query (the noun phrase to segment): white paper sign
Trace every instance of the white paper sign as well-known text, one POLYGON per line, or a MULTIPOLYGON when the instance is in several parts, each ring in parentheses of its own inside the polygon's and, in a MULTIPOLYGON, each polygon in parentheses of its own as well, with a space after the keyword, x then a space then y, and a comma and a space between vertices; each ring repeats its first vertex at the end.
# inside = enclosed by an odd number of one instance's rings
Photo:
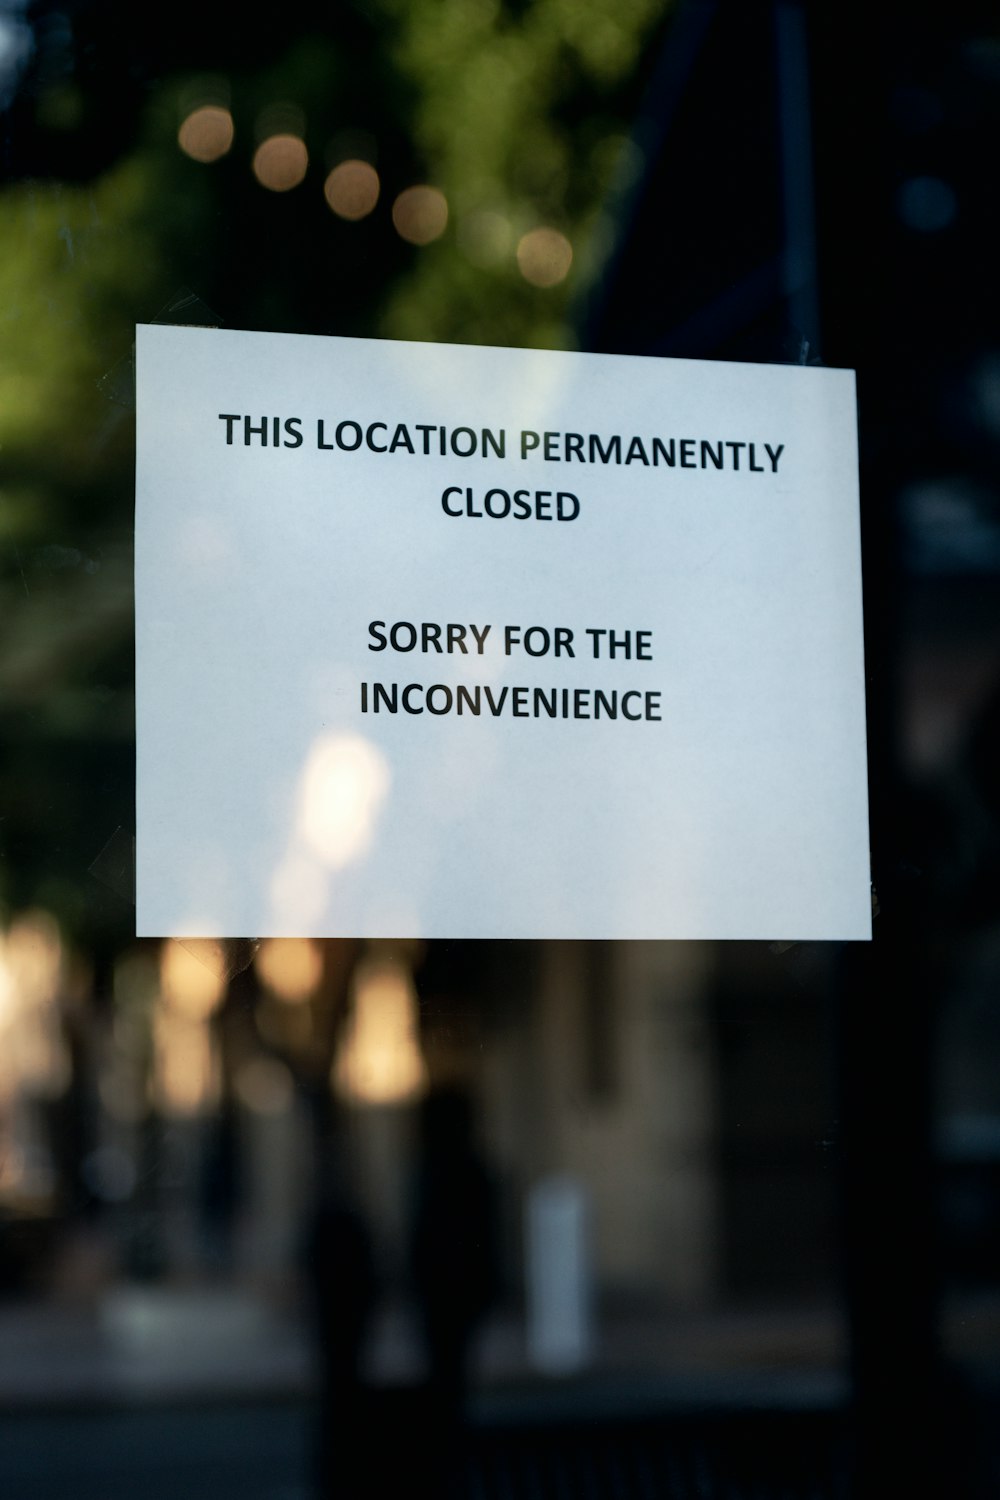
POLYGON ((139 934, 595 938, 861 939, 871 936, 854 376, 848 371, 321 338, 157 326, 138 329, 136 559, 137 735, 137 930, 139 934))

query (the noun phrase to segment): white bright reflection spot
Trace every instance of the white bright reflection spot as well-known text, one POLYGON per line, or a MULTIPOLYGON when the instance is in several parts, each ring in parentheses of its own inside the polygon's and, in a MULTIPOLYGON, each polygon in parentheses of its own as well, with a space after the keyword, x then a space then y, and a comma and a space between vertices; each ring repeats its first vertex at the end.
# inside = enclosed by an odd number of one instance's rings
POLYGON ((4 67, 13 56, 16 49, 16 34, 14 26, 4 17, 0 15, 0 68, 4 67))
POLYGON ((275 919, 283 925, 293 928, 312 925, 320 920, 326 907, 329 893, 329 882, 326 870, 314 855, 293 849, 282 860, 271 879, 270 893, 275 919))
POLYGON ((0 106, 5 106, 14 92, 14 86, 23 67, 34 49, 34 39, 32 29, 23 22, 7 16, 0 16, 0 106))
POLYGON ((398 958, 371 958, 360 965, 354 982, 352 1014, 334 1067, 332 1081, 342 1096, 371 1104, 401 1103, 417 1097, 426 1087, 426 1070, 417 1039, 417 1013, 416 998, 410 971, 398 958))
POLYGON ((165 943, 161 951, 160 974, 164 999, 175 1012, 196 1020, 203 1020, 212 1014, 222 996, 223 982, 221 977, 175 939, 165 943))
POLYGON ((530 231, 522 237, 517 248, 517 261, 522 274, 528 282, 538 287, 546 288, 562 282, 569 272, 573 256, 572 246, 566 237, 553 228, 540 227, 530 231))
POLYGON ((366 853, 372 841, 377 821, 391 783, 389 767, 381 752, 363 737, 330 735, 319 739, 311 747, 300 785, 298 831, 303 843, 331 869, 340 869, 366 853))
POLYGON ((260 980, 273 994, 286 1003, 295 1003, 308 998, 317 988, 322 972, 322 957, 319 947, 309 939, 275 938, 264 942, 256 955, 255 966, 260 980))
POLYGON ((212 105, 206 105, 192 111, 181 124, 178 134, 179 147, 191 158, 202 163, 210 163, 220 158, 230 150, 234 136, 234 127, 231 114, 227 109, 212 105))

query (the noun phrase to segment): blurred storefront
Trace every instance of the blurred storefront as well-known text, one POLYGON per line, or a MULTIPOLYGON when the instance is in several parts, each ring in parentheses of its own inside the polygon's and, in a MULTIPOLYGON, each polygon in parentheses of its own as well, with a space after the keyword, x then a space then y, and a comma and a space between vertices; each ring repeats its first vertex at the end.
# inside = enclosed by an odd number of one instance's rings
POLYGON ((402 1480, 490 1496, 863 1496, 907 1490, 926 1474, 948 1496, 994 1493, 1000 1203, 998 816, 1000 359, 990 192, 1000 50, 995 18, 971 3, 922 24, 901 7, 721 3, 371 0, 290 7, 261 26, 236 7, 155 6, 139 21, 108 0, 0 4, 0 320, 0 722, 0 1480, 7 1494, 233 1493, 276 1500, 314 1493, 315 1452, 328 1493, 383 1493, 402 1480), (148 941, 134 939, 133 325, 149 322, 857 367, 860 410, 875 936, 871 949, 813 943, 148 941), (448 1426, 448 1380, 469 1353, 466 1436, 448 1426), (436 1437, 445 1432, 455 1464, 442 1478, 436 1437))

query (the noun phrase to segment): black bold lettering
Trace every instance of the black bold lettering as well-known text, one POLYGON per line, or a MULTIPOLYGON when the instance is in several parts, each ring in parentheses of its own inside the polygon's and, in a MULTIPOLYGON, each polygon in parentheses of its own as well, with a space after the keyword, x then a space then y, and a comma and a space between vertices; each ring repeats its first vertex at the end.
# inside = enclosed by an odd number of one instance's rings
POLYGON ((466 708, 475 716, 480 716, 481 711, 480 696, 480 688, 477 684, 471 689, 459 683, 456 690, 456 712, 462 714, 466 708))
POLYGON ((397 621, 391 628, 389 634, 389 640, 393 649, 399 652, 408 653, 414 650, 418 639, 418 632, 415 625, 408 621, 397 621), (403 639, 408 640, 408 644, 400 644, 400 632, 407 632, 403 639))
POLYGON ((589 462, 594 463, 599 458, 602 463, 607 463, 612 460, 617 464, 621 464, 621 439, 617 435, 610 437, 606 450, 602 444, 599 435, 589 434, 589 462))
POLYGON ((358 422, 346 420, 338 424, 335 435, 337 446, 346 451, 356 451, 361 445, 363 438, 362 430, 358 422), (344 435, 347 429, 352 429, 356 440, 352 443, 345 441, 344 435))
POLYGON ((444 684, 435 684, 428 688, 425 700, 428 711, 438 716, 450 713, 452 706, 452 693, 450 687, 444 684), (435 708, 433 699, 435 694, 444 694, 443 706, 435 708))
POLYGON ((510 496, 503 489, 492 489, 487 492, 484 499, 484 506, 487 514, 494 518, 504 518, 509 514, 511 507, 510 496), (495 504, 502 505, 502 508, 495 508, 491 503, 494 497, 501 497, 495 504))

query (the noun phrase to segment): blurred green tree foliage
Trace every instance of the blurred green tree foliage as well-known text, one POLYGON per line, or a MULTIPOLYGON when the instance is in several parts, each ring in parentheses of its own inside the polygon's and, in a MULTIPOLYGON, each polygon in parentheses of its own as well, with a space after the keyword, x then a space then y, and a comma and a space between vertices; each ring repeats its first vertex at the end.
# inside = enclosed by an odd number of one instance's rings
POLYGON ((127 932, 131 913, 99 892, 87 868, 115 827, 129 827, 133 805, 131 546, 133 459, 130 352, 135 322, 153 320, 188 287, 230 327, 572 348, 572 298, 599 270, 611 234, 603 208, 612 180, 636 169, 628 133, 654 32, 669 8, 668 0, 372 0, 286 8, 261 31, 184 2, 138 34, 120 4, 81 8, 72 32, 37 29, 34 52, 1 123, 9 178, 0 191, 0 601, 5 625, 0 642, 0 902, 12 909, 40 901, 76 931, 127 932), (336 216, 323 195, 327 172, 348 157, 368 160, 378 172, 381 192, 373 213, 354 223, 336 216), (255 177, 251 165, 260 139, 278 128, 302 136, 310 159, 303 182, 288 192, 269 192, 255 177), (393 204, 413 184, 431 184, 447 203, 447 224, 431 244, 407 244, 394 227, 393 204), (233 148, 212 163, 192 160, 178 147, 178 126, 206 102, 232 111, 233 148), (554 231, 564 257, 547 285, 531 284, 518 248, 537 229, 554 231))

